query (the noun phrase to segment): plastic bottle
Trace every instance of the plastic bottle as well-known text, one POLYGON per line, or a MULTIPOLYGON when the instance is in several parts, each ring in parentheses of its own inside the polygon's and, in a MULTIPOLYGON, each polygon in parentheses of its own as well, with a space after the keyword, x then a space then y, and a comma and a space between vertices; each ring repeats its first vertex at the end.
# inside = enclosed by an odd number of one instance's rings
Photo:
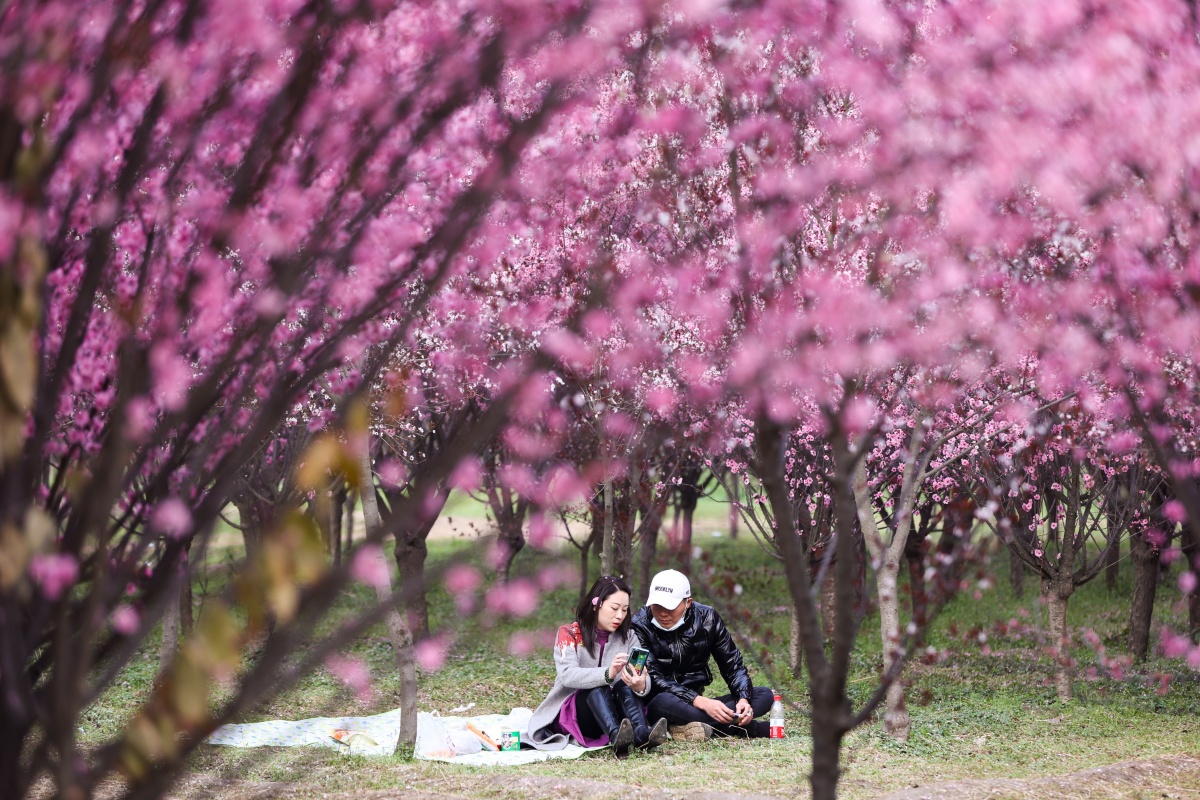
POLYGON ((775 693, 773 702, 769 714, 769 720, 770 738, 775 739, 780 739, 784 738, 784 711, 780 695, 775 693))

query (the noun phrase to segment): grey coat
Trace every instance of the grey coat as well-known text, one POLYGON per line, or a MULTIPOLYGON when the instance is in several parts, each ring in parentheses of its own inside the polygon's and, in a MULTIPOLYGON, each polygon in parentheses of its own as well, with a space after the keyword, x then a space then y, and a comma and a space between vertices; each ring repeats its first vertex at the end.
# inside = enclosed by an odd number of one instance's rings
MULTIPOLYGON (((627 653, 634 647, 641 645, 632 629, 625 634, 613 633, 603 649, 603 664, 584 646, 578 622, 560 627, 554 647, 554 658, 557 675, 550 693, 534 712, 528 726, 528 736, 522 740, 538 750, 561 750, 569 744, 569 736, 551 730, 549 726, 555 721, 562 706, 574 692, 608 685, 607 670, 616 656, 621 653, 627 653)), ((650 676, 646 673, 646 691, 638 696, 646 696, 650 690, 650 676)))

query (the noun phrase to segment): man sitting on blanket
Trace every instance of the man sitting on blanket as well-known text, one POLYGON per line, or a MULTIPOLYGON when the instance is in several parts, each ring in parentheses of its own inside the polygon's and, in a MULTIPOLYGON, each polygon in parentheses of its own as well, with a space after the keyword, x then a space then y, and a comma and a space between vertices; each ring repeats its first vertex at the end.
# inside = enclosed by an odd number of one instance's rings
POLYGON ((675 569, 659 572, 652 580, 646 603, 634 616, 632 624, 640 640, 650 653, 647 665, 653 687, 647 715, 651 722, 666 718, 672 738, 683 741, 702 741, 711 737, 714 732, 724 735, 757 738, 769 737, 769 722, 755 718, 767 714, 773 702, 773 690, 753 686, 739 650, 715 609, 692 600, 689 579, 675 569), (704 689, 712 683, 713 677, 708 662, 711 655, 732 693, 719 698, 704 697, 704 689))

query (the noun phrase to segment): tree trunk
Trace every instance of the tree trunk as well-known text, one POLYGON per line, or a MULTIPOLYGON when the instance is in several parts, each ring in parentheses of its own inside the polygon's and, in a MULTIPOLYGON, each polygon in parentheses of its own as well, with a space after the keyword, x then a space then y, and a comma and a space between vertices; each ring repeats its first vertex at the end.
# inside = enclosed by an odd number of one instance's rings
POLYGON ((523 500, 514 498, 505 490, 499 497, 500 505, 494 505, 492 510, 498 526, 498 544, 502 549, 499 576, 501 582, 507 584, 510 580, 512 566, 516 557, 525 545, 524 525, 529 504, 523 500))
POLYGON ((579 598, 582 599, 590 587, 589 576, 590 567, 589 563, 589 559, 591 548, 591 538, 589 538, 580 549, 580 571, 579 598))
POLYGON ((510 539, 502 536, 499 540, 499 544, 502 550, 498 573, 500 583, 507 584, 511 578, 511 570, 516 557, 523 548, 525 543, 523 535, 510 539))
POLYGON ((843 719, 848 716, 848 709, 844 709, 834 698, 827 696, 835 693, 827 689, 818 689, 813 695, 813 708, 811 724, 812 754, 812 772, 810 778, 813 800, 836 800, 838 783, 840 776, 840 750, 844 727, 843 719))
POLYGON ((628 581, 632 578, 632 558, 634 528, 636 517, 636 508, 633 501, 632 490, 628 479, 624 479, 618 484, 614 485, 614 494, 613 561, 611 574, 619 576, 628 581))
POLYGON ((740 486, 737 479, 730 481, 731 488, 728 517, 729 535, 731 540, 738 540, 739 531, 740 513, 738 507, 738 502, 740 491, 740 486))
POLYGON ((613 507, 613 480, 609 478, 604 481, 603 488, 603 520, 601 548, 601 563, 600 567, 602 575, 612 575, 614 558, 613 545, 614 514, 613 507))
POLYGON ((355 504, 353 495, 348 494, 342 505, 344 519, 340 529, 339 559, 341 553, 349 551, 353 548, 353 542, 355 522, 355 504))
MULTIPOLYGON (((883 670, 885 674, 893 669, 899 655, 900 638, 898 583, 899 561, 888 558, 877 573, 876 579, 879 586, 878 595, 883 656, 883 670)), ((885 733, 899 741, 906 742, 911 730, 911 718, 906 706, 903 682, 898 672, 886 691, 886 709, 884 717, 885 733)))
MULTIPOLYGON (((1194 641, 1200 632, 1200 590, 1195 590, 1187 594, 1188 608, 1188 627, 1189 633, 1194 641)), ((1186 569, 1196 572, 1200 575, 1200 566, 1196 563, 1200 557, 1200 552, 1197 548, 1193 538, 1186 529, 1181 536, 1181 550, 1185 557, 1186 569)))
POLYGON ((836 595, 836 567, 832 564, 820 588, 820 607, 822 622, 822 630, 824 637, 828 639, 833 636, 835 623, 836 595))
MULTIPOLYGON (((637 593, 648 592, 657 554, 657 546, 661 524, 661 513, 656 513, 654 509, 643 509, 643 520, 640 526, 640 533, 639 537, 640 545, 638 579, 638 586, 634 588, 637 593)), ((631 599, 631 607, 637 601, 631 599)))
POLYGON ((179 590, 176 602, 168 604, 164 612, 162 623, 162 639, 160 645, 159 665, 156 681, 161 679, 166 673, 178 652, 180 641, 191 633, 193 624, 191 572, 189 567, 191 544, 190 542, 182 556, 180 569, 181 573, 179 590))
POLYGON ((590 574, 590 555, 602 544, 604 521, 602 511, 602 503, 590 502, 589 506, 590 514, 590 532, 581 549, 580 556, 580 579, 579 598, 581 602, 591 586, 590 574))
POLYGON ((265 521, 254 500, 246 496, 237 496, 232 501, 239 514, 239 523, 243 538, 247 562, 253 562, 261 552, 265 521))
POLYGON ((1015 548, 1009 547, 1009 577, 1014 596, 1018 598, 1023 597, 1024 589, 1024 585, 1025 567, 1018 554, 1015 548))
POLYGON ((155 681, 157 683, 166 675, 178 651, 181 634, 181 603, 168 603, 162 618, 162 634, 159 652, 159 662, 157 674, 155 681))
POLYGON ((396 536, 395 558, 402 595, 399 606, 403 611, 408 630, 415 641, 421 641, 430 637, 428 607, 425 577, 425 565, 428 553, 425 536, 409 535, 401 532, 396 536))
POLYGON ((1051 641, 1054 649, 1056 665, 1055 680, 1056 693, 1060 702, 1069 703, 1073 700, 1071 644, 1067 621, 1067 608, 1069 598, 1074 588, 1068 574, 1065 580, 1057 580, 1051 586, 1048 594, 1051 641))
POLYGON ((695 502, 681 509, 681 525, 679 549, 679 559, 683 573, 689 573, 692 565, 693 537, 693 522, 695 507, 695 502))
POLYGON ((343 536, 342 532, 345 516, 343 512, 348 503, 349 492, 344 481, 342 481, 333 496, 330 511, 330 545, 332 549, 332 558, 334 566, 340 566, 343 552, 343 536))
MULTIPOLYGON (((1105 584, 1106 588, 1110 593, 1115 591, 1119 577, 1120 555, 1120 544, 1119 540, 1109 549, 1105 562, 1105 584)), ((1111 512, 1108 514, 1110 531, 1119 522, 1114 519, 1117 515, 1111 512)))
MULTIPOLYGON (((882 668, 885 675, 892 671, 898 659, 902 658, 899 648, 900 644, 899 588, 898 581, 900 562, 910 532, 907 523, 911 522, 911 513, 902 502, 897 504, 895 515, 895 528, 888 543, 884 541, 875 518, 875 510, 870 496, 864 460, 860 460, 855 467, 853 487, 857 515, 867 549, 879 566, 876 572, 876 594, 879 606, 883 664, 882 668)), ((911 728, 911 719, 906 706, 903 683, 898 670, 886 690, 884 723, 886 733, 901 742, 907 741, 911 728)))
POLYGON ((1130 632, 1128 646, 1130 654, 1138 661, 1143 661, 1148 653, 1154 601, 1156 594, 1159 576, 1159 560, 1157 550, 1140 535, 1133 535, 1130 540, 1130 554, 1134 569, 1134 585, 1130 611, 1130 632))
MULTIPOLYGON (((378 603, 386 609, 386 619, 400 680, 401 690, 400 694, 401 722, 398 745, 415 746, 417 730, 417 684, 416 665, 412 634, 397 606, 392 583, 392 571, 383 552, 379 549, 378 556, 389 577, 388 581, 376 587, 378 603)), ((383 524, 375 492, 369 447, 365 447, 360 455, 360 485, 365 527, 368 536, 375 534, 383 524)))
POLYGON ((801 620, 793 604, 790 615, 790 637, 789 642, 788 665, 793 678, 800 679, 803 672, 803 636, 801 620))
POLYGON ((908 570, 910 597, 912 609, 912 619, 917 628, 916 644, 923 644, 928 618, 929 597, 924 574, 925 570, 925 556, 928 549, 928 540, 926 534, 918 535, 915 530, 910 536, 904 550, 908 570))

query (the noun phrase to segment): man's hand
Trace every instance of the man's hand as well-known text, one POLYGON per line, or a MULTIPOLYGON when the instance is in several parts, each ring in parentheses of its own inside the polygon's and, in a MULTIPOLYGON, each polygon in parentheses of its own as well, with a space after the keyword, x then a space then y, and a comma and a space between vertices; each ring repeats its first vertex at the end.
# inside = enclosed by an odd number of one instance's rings
POLYGON ((636 693, 641 694, 646 690, 646 670, 643 668, 641 672, 635 674, 632 667, 627 665, 620 673, 620 679, 636 693))
POLYGON ((741 698, 736 702, 735 721, 740 726, 746 726, 753 720, 753 710, 749 700, 745 698, 741 698))
POLYGON ((715 721, 723 724, 727 724, 734 721, 735 717, 734 711, 730 709, 723 703, 717 700, 698 695, 693 701, 692 705, 708 714, 715 721))

